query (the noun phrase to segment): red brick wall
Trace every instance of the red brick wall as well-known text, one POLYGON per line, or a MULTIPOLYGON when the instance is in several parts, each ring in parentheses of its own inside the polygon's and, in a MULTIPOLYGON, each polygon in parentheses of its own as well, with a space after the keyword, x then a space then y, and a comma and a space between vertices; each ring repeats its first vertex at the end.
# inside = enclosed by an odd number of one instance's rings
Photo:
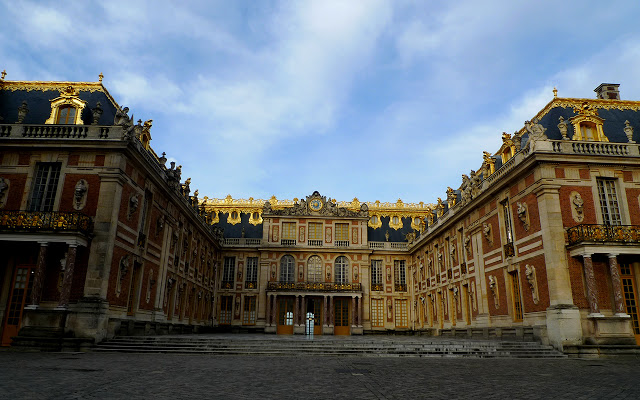
POLYGON ((7 195, 7 199, 6 203, 4 207, 5 210, 19 210, 21 205, 23 193, 24 193, 27 176, 27 174, 7 174, 3 173, 2 177, 9 180, 9 191, 7 195))
POLYGON ((135 230, 137 229, 139 213, 140 213, 144 205, 143 195, 139 194, 139 201, 137 210, 128 218, 129 204, 129 200, 132 194, 138 193, 130 184, 124 184, 122 191, 122 195, 119 213, 119 221, 123 223, 131 228, 135 230))
POLYGON ((528 231, 524 230, 524 225, 520 220, 517 213, 518 206, 516 201, 511 205, 512 211, 512 217, 513 215, 515 239, 518 240, 541 230, 541 228, 537 198, 535 194, 531 193, 523 197, 518 201, 521 203, 526 204, 528 210, 530 227, 528 231))
POLYGON ((591 189, 591 187, 579 186, 561 186, 559 193, 563 224, 566 227, 570 227, 580 224, 574 220, 572 216, 572 207, 570 195, 574 191, 580 194, 584 203, 584 212, 583 210, 584 220, 580 223, 585 224, 597 224, 596 220, 595 205, 591 189))
POLYGON ((581 258, 572 257, 567 254, 571 286, 574 304, 582 309, 588 309, 589 307, 586 294, 583 277, 583 266, 581 258))
POLYGON ((544 311, 550 306, 548 283, 544 254, 530 258, 525 261, 520 262, 521 267, 519 273, 521 290, 524 309, 525 312, 531 312, 544 311), (539 301, 536 305, 533 301, 533 296, 531 288, 526 278, 525 267, 528 264, 535 267, 538 290, 539 301))
POLYGON ((640 206, 638 202, 638 198, 640 195, 640 189, 628 188, 626 190, 627 202, 629 210, 630 219, 629 223, 635 225, 640 224, 640 206))
POLYGON ((100 179, 98 175, 80 174, 65 174, 64 182, 59 209, 61 212, 74 212, 76 211, 73 206, 75 201, 74 197, 75 193, 75 186, 80 179, 86 180, 88 184, 87 200, 84 208, 80 212, 90 216, 95 216, 96 212, 100 188, 100 179))
POLYGON ((508 311, 506 295, 507 295, 507 290, 502 269, 498 269, 486 274, 486 283, 488 300, 489 308, 490 315, 507 315, 508 311), (490 288, 489 283, 489 276, 495 276, 497 282, 498 288, 499 307, 496 310, 493 294, 490 288))
POLYGON ((499 223, 498 215, 496 214, 484 222, 491 224, 491 228, 493 240, 493 244, 489 243, 483 233, 482 237, 482 241, 483 253, 485 254, 502 246, 501 239, 501 227, 499 223))

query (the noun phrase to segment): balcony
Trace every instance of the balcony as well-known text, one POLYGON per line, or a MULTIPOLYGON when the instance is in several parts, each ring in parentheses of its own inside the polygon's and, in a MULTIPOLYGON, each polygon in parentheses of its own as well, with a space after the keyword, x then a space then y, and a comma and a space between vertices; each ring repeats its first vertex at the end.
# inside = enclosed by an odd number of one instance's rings
POLYGON ((379 250, 408 250, 408 242, 379 242, 369 241, 368 244, 370 249, 379 250))
POLYGON ((317 247, 322 247, 323 245, 323 241, 321 240, 309 239, 308 242, 308 246, 317 247))
POLYGON ((584 243, 611 243, 634 244, 640 243, 640 226, 636 225, 620 225, 614 226, 608 225, 586 224, 582 224, 567 229, 569 246, 584 243))
POLYGON ((395 291, 398 292, 406 292, 407 290, 407 285, 405 284, 401 284, 397 283, 393 286, 395 286, 395 291))
POLYGON ((267 287, 267 291, 293 291, 316 292, 361 292, 362 290, 361 283, 348 283, 326 282, 268 282, 267 287))
POLYGON ((221 289, 233 289, 234 287, 234 282, 232 281, 222 281, 221 284, 221 289))
POLYGON ((374 291, 384 291, 384 285, 381 283, 372 283, 371 286, 371 290, 374 291))
POLYGON ((291 246, 295 246, 296 244, 296 240, 294 239, 281 239, 281 243, 279 243, 283 246, 286 246, 290 247, 291 246))
POLYGON ((259 238, 224 238, 224 246, 233 247, 248 247, 261 246, 263 240, 259 238))
POLYGON ((245 281, 245 289, 256 289, 257 287, 257 281, 245 281))
POLYGON ((52 232, 79 233, 88 236, 93 228, 92 221, 90 217, 81 213, 73 212, 53 212, 31 211, 0 211, 0 232, 36 232, 41 233, 52 232))
POLYGON ((350 243, 348 240, 337 240, 334 242, 336 247, 349 247, 350 243))

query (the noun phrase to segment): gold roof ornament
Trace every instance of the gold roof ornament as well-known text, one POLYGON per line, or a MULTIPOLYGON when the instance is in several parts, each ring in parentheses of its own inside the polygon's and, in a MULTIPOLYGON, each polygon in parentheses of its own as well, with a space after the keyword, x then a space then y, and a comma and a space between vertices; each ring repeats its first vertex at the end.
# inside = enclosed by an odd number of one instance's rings
POLYGON ((558 91, 556 87, 554 87, 553 90, 554 98, 557 98, 558 95, 558 91))
POLYGON ((4 80, 6 76, 7 75, 6 70, 4 70, 1 72, 0 79, 0 80, 4 80))
POLYGON ((102 83, 104 76, 102 72, 97 76, 99 77, 99 81, 97 82, 102 83))

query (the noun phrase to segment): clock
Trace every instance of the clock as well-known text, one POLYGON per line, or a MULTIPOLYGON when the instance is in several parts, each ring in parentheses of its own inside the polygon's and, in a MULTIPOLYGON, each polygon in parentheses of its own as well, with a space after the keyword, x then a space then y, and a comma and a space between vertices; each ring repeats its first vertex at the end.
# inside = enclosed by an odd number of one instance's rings
POLYGON ((319 211, 322 209, 323 205, 322 201, 318 199, 312 199, 309 204, 309 208, 313 211, 319 211))

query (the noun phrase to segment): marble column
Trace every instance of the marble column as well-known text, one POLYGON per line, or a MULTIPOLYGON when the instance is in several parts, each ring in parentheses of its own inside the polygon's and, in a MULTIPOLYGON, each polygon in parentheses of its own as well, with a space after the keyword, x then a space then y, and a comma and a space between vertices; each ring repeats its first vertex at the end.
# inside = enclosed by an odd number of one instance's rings
POLYGON ((265 324, 268 326, 272 325, 271 324, 271 312, 270 314, 271 306, 271 296, 267 294, 266 297, 265 317, 266 319, 265 324))
POLYGON ((334 297, 332 296, 330 296, 329 311, 329 325, 332 326, 334 325, 334 297))
POLYGON ((39 305, 40 300, 42 293, 42 289, 44 276, 46 268, 46 260, 48 244, 47 242, 41 242, 39 252, 35 273, 33 278, 33 282, 31 296, 31 305, 35 306, 39 305))
POLYGON ((590 316, 601 316, 598 303, 598 292, 594 274, 592 261, 591 254, 583 254, 583 264, 585 273, 585 277, 587 286, 588 298, 590 309, 590 316))
POLYGON ((323 300, 323 309, 324 311, 323 315, 324 325, 328 326, 329 324, 328 305, 328 299, 326 295, 325 295, 323 300))
POLYGON ((361 326, 363 325, 363 298, 364 297, 360 296, 358 298, 358 325, 361 326))
POLYGON ((58 304, 58 307, 66 308, 68 306, 69 302, 75 265, 77 250, 77 244, 70 244, 68 249, 65 268, 63 277, 63 281, 58 304))
POLYGON ((611 274, 612 286, 615 302, 615 314, 619 316, 627 316, 624 298, 622 290, 622 285, 621 281, 620 272, 617 260, 617 254, 608 254, 610 274, 611 274))
POLYGON ((357 326, 357 322, 356 303, 356 297, 354 296, 352 296, 351 306, 352 324, 353 326, 357 326))
POLYGON ((272 323, 273 325, 277 325, 278 324, 277 307, 277 296, 275 293, 272 297, 272 309, 271 313, 272 317, 272 323))

